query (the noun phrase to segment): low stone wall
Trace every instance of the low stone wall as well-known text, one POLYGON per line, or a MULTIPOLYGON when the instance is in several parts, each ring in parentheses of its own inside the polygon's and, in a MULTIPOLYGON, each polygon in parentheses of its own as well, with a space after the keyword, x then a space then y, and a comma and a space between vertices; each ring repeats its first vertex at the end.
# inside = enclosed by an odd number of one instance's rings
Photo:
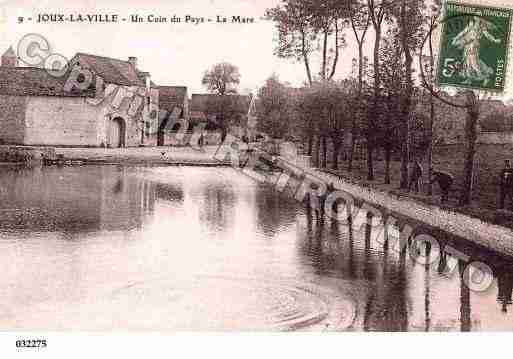
POLYGON ((482 132, 479 136, 479 137, 477 142, 481 144, 488 144, 509 145, 513 145, 513 132, 482 132))
MULTIPOLYGON (((164 146, 190 146, 191 142, 200 140, 196 137, 192 139, 193 133, 178 134, 176 133, 168 133, 164 135, 164 146)), ((203 137, 203 145, 219 145, 221 142, 221 133, 212 131, 207 131, 203 137)))
POLYGON ((327 183, 333 183, 335 188, 346 192, 350 194, 355 198, 359 199, 369 204, 386 208, 401 215, 420 221, 428 225, 442 230, 473 242, 500 253, 513 256, 513 232, 507 228, 491 224, 472 217, 439 208, 439 207, 422 204, 408 198, 397 198, 390 194, 369 187, 365 188, 357 184, 351 183, 342 179, 337 176, 319 171, 311 168, 300 167, 307 173, 327 183))
POLYGON ((27 163, 36 161, 41 162, 45 160, 51 160, 56 159, 56 154, 54 148, 40 148, 36 147, 16 146, 0 146, 0 163, 27 163))

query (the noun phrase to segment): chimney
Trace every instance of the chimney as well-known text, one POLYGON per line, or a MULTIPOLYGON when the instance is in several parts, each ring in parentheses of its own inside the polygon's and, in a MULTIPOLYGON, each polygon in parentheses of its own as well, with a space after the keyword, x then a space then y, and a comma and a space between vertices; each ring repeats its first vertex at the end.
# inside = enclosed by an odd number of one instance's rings
POLYGON ((137 69, 137 57, 129 57, 128 60, 129 63, 133 65, 132 66, 136 69, 137 69))
POLYGON ((1 66, 4 67, 15 67, 19 66, 18 59, 16 54, 11 46, 2 56, 1 59, 1 66))

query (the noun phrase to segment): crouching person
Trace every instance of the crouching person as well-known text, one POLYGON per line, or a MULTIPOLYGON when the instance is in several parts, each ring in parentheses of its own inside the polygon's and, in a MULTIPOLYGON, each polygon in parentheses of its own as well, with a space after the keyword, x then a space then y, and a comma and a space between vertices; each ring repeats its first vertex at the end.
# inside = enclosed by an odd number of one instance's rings
POLYGON ((454 178, 451 174, 439 171, 434 171, 430 182, 431 184, 437 182, 440 188, 441 194, 441 203, 445 203, 448 201, 449 197, 449 193, 454 182, 454 178))

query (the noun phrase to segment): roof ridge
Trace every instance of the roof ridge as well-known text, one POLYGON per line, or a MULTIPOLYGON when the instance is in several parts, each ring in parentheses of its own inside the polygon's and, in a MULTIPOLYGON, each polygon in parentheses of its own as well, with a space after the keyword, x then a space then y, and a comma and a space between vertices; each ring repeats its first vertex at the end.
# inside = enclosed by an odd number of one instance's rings
POLYGON ((36 70, 48 72, 53 70, 47 68, 33 67, 27 67, 29 66, 23 67, 25 66, 10 67, 0 66, 0 69, 5 70, 36 70))
POLYGON ((116 58, 105 56, 100 55, 92 54, 81 52, 77 52, 76 55, 78 56, 80 55, 94 57, 103 59, 108 60, 113 60, 126 63, 128 64, 132 64, 127 60, 124 60, 116 58))
POLYGON ((187 86, 182 86, 166 85, 158 85, 159 88, 187 88, 187 86))
POLYGON ((4 53, 2 56, 11 55, 17 56, 15 51, 14 50, 12 44, 4 53))
MULTIPOLYGON (((250 97, 250 95, 236 94, 226 94, 223 96, 236 97, 250 97)), ((222 96, 224 95, 216 94, 193 94, 190 96, 222 96)))

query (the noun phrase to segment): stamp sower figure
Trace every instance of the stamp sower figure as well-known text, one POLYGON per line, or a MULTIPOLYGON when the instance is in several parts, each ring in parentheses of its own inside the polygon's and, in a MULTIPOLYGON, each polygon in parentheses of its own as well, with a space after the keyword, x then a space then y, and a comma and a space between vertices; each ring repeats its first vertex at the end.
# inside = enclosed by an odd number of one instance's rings
POLYGON ((481 81, 486 85, 491 77, 494 73, 494 69, 487 65, 480 57, 480 52, 483 38, 495 43, 501 43, 500 39, 494 37, 489 31, 494 25, 486 21, 476 16, 477 17, 471 18, 466 28, 453 39, 452 44, 457 47, 463 49, 463 67, 461 75, 467 78, 466 83, 470 84, 472 80, 481 81))
POLYGON ((419 184, 422 177, 423 171, 422 167, 418 159, 416 159, 413 164, 412 173, 411 172, 410 182, 407 190, 411 190, 412 185, 412 183, 414 187, 414 191, 418 193, 419 191, 419 184))
POLYGON ((513 210, 513 170, 511 167, 509 160, 504 160, 504 167, 501 172, 500 179, 500 209, 504 209, 506 197, 509 197, 510 206, 513 210))
POLYGON ((449 192, 454 181, 454 179, 452 175, 451 174, 439 171, 434 171, 433 176, 430 183, 433 183, 438 182, 441 192, 441 203, 444 203, 448 201, 449 196, 449 192))

